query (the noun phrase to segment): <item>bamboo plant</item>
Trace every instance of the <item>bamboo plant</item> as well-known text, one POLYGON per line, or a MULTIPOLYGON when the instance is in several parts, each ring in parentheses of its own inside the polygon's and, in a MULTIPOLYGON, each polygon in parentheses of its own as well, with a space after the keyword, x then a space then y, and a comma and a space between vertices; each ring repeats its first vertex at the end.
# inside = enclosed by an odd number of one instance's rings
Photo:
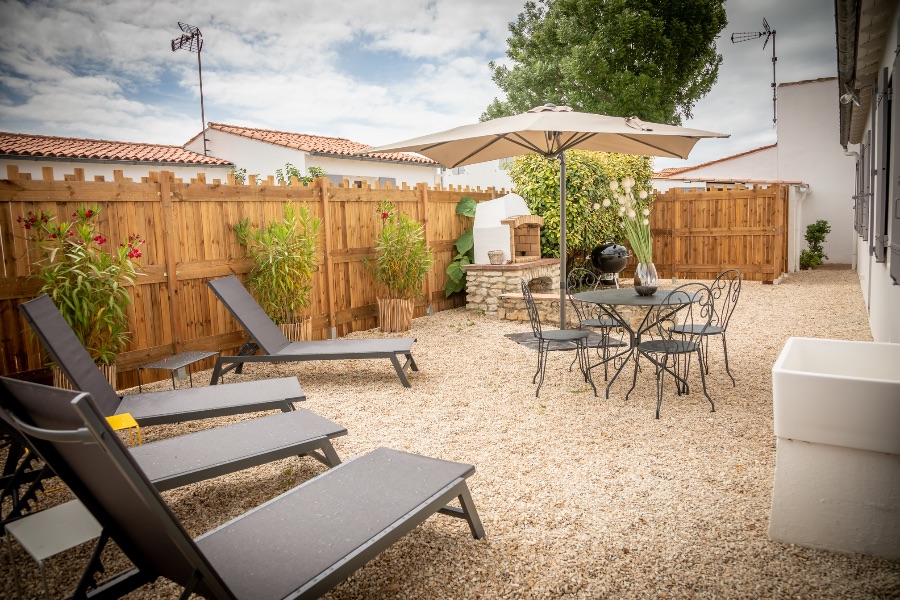
POLYGON ((302 322, 303 311, 308 308, 312 289, 312 278, 318 267, 317 245, 321 224, 319 217, 313 217, 307 204, 295 209, 291 204, 285 204, 282 219, 260 227, 252 227, 248 218, 244 218, 233 227, 238 240, 254 263, 247 281, 259 304, 276 324, 292 324, 302 322))

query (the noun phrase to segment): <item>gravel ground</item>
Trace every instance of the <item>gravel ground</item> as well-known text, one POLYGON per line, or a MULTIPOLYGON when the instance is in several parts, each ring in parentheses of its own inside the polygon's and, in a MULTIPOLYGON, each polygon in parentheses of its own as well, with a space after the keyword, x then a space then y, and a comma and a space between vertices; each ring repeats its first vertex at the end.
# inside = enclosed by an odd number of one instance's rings
MULTIPOLYGON (((616 382, 608 400, 597 396, 567 367, 571 354, 553 353, 540 399, 533 395, 534 353, 503 336, 528 329, 525 323, 503 322, 460 309, 416 319, 411 334, 419 339, 413 350, 421 371, 411 375, 412 389, 402 389, 386 360, 248 366, 242 379, 298 375, 308 397, 305 407, 348 428, 349 435, 336 440, 335 447, 344 460, 383 446, 474 464, 478 472, 468 480, 488 537, 474 541, 464 521, 435 515, 332 591, 331 598, 900 598, 900 563, 859 555, 843 555, 772 542, 767 533, 775 457, 771 401, 771 367, 789 336, 871 340, 857 275, 849 270, 794 273, 777 286, 746 282, 729 331, 730 365, 739 385, 734 389, 725 374, 718 343, 714 342, 708 386, 717 406, 714 414, 700 393, 677 398, 668 384, 659 421, 654 419, 655 387, 649 370, 638 375, 638 388, 626 402, 627 382, 616 382)), ((195 536, 325 470, 312 459, 293 458, 164 493, 164 498, 195 536)), ((48 574, 56 597, 70 593, 89 552, 89 544, 48 560, 48 574)), ((228 422, 234 418, 144 429, 147 441, 228 422)), ((15 559, 33 597, 41 594, 37 569, 18 547, 15 559)), ((136 598, 176 598, 179 591, 170 582, 160 581, 131 595, 136 598)), ((0 552, 0 595, 14 596, 8 555, 0 552)), ((110 573, 126 565, 115 548, 104 553, 110 573)), ((66 491, 51 495, 50 503, 66 499, 66 491)), ((370 330, 350 337, 382 337, 370 330)))

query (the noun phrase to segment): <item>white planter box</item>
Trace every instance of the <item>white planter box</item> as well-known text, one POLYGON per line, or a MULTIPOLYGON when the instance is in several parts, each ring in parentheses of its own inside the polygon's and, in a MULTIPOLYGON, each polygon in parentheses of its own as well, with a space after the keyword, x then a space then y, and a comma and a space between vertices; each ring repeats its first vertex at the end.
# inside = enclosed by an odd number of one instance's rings
POLYGON ((790 337, 773 368, 773 403, 776 444, 776 467, 769 535, 778 541, 843 552, 855 552, 900 559, 900 344, 890 344, 790 337))

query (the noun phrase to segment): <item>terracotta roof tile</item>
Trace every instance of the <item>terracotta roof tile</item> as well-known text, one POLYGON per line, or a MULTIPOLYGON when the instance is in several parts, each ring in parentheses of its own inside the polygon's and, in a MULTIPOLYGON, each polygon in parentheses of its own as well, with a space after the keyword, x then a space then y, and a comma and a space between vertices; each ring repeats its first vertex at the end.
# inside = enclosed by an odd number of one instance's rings
POLYGON ((177 146, 49 136, 0 132, 0 155, 13 156, 58 158, 63 159, 83 159, 125 161, 156 163, 179 163, 189 165, 210 165, 233 166, 231 162, 213 157, 200 154, 177 146))
MULTIPOLYGON (((208 127, 216 130, 302 151, 345 156, 360 156, 360 153, 371 148, 371 146, 345 139, 246 127, 209 122, 208 127)), ((404 153, 375 153, 363 155, 365 158, 407 162, 431 165, 437 165, 437 163, 427 158, 412 154, 404 153)))

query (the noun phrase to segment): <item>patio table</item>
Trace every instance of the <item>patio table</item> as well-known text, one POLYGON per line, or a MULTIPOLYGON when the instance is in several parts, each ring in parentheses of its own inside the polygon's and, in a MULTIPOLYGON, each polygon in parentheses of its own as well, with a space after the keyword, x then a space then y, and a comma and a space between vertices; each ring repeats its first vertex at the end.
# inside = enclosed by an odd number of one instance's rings
MULTIPOLYGON (((606 397, 608 400, 610 388, 631 358, 635 360, 634 367, 637 371, 637 345, 641 342, 641 338, 651 330, 658 322, 650 317, 658 312, 654 308, 664 304, 671 290, 658 289, 655 294, 648 296, 639 296, 633 288, 621 288, 584 291, 572 295, 573 299, 597 305, 602 313, 614 320, 618 321, 629 334, 629 344, 627 348, 602 359, 593 365, 589 365, 589 369, 612 362, 616 371, 606 386, 606 397), (624 318, 617 307, 645 307, 645 313, 637 328, 633 328, 628 319, 624 318), (622 360, 617 367, 617 358, 622 360)), ((669 300, 668 304, 682 304, 686 305, 696 300, 681 296, 680 298, 669 300)))

